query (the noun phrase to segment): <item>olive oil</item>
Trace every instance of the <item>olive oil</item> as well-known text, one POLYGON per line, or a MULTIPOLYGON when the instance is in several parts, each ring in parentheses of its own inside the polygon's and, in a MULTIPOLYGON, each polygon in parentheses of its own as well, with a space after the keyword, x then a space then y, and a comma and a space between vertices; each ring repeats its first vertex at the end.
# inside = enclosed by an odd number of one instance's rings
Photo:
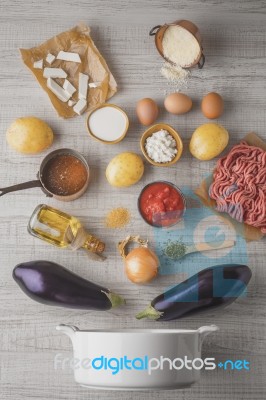
POLYGON ((94 253, 103 253, 105 246, 105 244, 95 237, 86 231, 80 221, 75 217, 46 205, 39 205, 35 210, 32 215, 29 222, 28 229, 29 233, 51 244, 61 248, 68 248, 74 250, 81 248, 94 253))

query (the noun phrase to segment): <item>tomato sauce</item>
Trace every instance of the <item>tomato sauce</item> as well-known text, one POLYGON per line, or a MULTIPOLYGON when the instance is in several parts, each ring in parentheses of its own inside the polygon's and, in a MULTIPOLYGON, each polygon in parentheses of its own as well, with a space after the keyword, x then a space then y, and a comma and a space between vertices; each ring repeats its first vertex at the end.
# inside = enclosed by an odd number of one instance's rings
POLYGON ((140 196, 139 203, 139 207, 141 214, 146 221, 150 224, 154 226, 163 227, 170 226, 178 222, 182 217, 184 213, 185 207, 185 201, 182 195, 175 187, 170 184, 163 182, 156 182, 151 184, 144 188, 140 196))

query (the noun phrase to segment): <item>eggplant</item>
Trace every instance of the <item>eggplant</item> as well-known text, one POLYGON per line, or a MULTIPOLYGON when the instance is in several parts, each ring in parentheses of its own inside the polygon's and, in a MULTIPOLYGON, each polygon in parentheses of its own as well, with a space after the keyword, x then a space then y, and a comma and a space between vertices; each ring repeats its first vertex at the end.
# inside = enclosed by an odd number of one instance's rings
POLYGON ((67 269, 60 265, 49 261, 33 261, 19 264, 13 269, 13 278, 23 291, 32 299, 38 302, 46 305, 57 306, 75 309, 96 310, 107 310, 125 303, 124 299, 118 295, 109 291, 110 290, 91 282, 71 272, 67 269))
POLYGON ((244 291, 250 280, 252 275, 250 268, 246 265, 232 264, 227 265, 220 265, 207 268, 194 275, 193 276, 156 297, 146 309, 136 315, 137 319, 147 318, 159 321, 169 321, 185 317, 205 311, 212 310, 219 307, 228 305, 235 301, 244 291))

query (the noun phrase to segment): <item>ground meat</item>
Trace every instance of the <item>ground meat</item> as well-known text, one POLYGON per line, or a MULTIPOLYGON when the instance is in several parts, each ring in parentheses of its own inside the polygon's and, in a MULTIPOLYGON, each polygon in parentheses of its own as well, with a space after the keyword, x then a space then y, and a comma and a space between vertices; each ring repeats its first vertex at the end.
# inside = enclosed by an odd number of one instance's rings
POLYGON ((256 147, 250 146, 245 142, 241 142, 240 144, 233 147, 227 156, 220 159, 217 163, 213 178, 213 182, 210 187, 209 192, 210 197, 216 201, 217 209, 220 212, 225 212, 238 221, 255 227, 261 229, 262 233, 266 234, 266 151, 256 147))

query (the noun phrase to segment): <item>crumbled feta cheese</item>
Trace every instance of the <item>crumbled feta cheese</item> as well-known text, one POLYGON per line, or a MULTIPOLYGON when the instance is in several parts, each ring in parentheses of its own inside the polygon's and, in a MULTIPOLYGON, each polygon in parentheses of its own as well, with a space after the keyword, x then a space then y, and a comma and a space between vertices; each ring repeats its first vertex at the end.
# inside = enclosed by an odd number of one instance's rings
POLYGON ((161 129, 160 131, 155 132, 149 137, 147 139, 145 143, 145 149, 149 157, 155 162, 161 163, 165 163, 169 162, 174 158, 177 153, 177 145, 175 140, 169 132, 165 130, 161 129))
POLYGON ((92 82, 88 84, 89 88, 96 88, 101 85, 100 84, 99 82, 98 82, 92 82))
POLYGON ((39 60, 34 62, 33 67, 36 69, 43 69, 43 59, 41 59, 39 60))
POLYGON ((61 68, 55 68, 45 67, 44 69, 43 76, 46 78, 65 78, 67 77, 67 73, 61 68))
POLYGON ((87 106, 87 101, 84 99, 80 99, 74 106, 73 108, 74 112, 78 114, 79 115, 81 115, 85 110, 87 106))
POLYGON ((50 53, 49 52, 46 58, 46 62, 51 65, 54 61, 56 57, 52 54, 50 53))
POLYGON ((71 98, 68 102, 68 106, 72 107, 73 106, 76 104, 76 101, 72 100, 71 98))
POLYGON ((76 91, 76 89, 66 78, 63 85, 63 87, 66 91, 66 92, 72 96, 76 91))
POLYGON ((65 61, 70 61, 72 62, 81 63, 81 61, 80 57, 78 53, 70 52, 60 51, 57 56, 57 59, 65 61))
POLYGON ((87 99, 88 85, 89 76, 87 74, 79 73, 79 89, 78 98, 81 99, 87 99))
POLYGON ((48 78, 47 81, 47 86, 61 101, 66 102, 70 99, 71 95, 70 95, 59 85, 51 78, 48 78))

